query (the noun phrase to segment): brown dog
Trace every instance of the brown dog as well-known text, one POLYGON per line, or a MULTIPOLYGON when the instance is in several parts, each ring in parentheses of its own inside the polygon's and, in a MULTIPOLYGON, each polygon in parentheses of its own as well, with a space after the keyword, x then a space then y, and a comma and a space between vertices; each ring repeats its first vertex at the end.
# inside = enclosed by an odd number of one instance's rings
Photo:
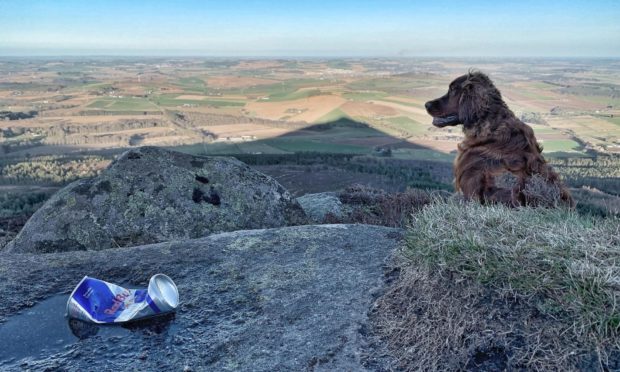
POLYGON ((536 140, 532 129, 517 118, 503 100, 499 91, 485 74, 478 72, 471 72, 456 79, 451 83, 447 94, 425 104, 427 111, 433 118, 433 125, 437 127, 453 126, 463 123, 464 141, 458 145, 458 155, 455 161, 455 189, 461 191, 467 199, 477 199, 481 202, 501 203, 513 206, 528 205, 555 204, 559 201, 573 208, 574 203, 569 192, 562 184, 558 175, 546 162, 541 153, 542 149, 536 140), (555 201, 536 198, 536 189, 541 190, 540 184, 544 185, 543 189, 556 191, 547 194, 555 201))

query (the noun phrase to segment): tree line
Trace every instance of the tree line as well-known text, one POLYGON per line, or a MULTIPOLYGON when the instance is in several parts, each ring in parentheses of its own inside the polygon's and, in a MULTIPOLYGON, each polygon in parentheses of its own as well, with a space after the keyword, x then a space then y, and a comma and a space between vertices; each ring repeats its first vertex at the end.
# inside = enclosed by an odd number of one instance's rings
POLYGON ((35 157, 25 161, 16 161, 6 160, 0 162, 0 184, 9 185, 43 185, 47 186, 56 185, 60 186, 81 178, 86 178, 95 176, 101 172, 111 161, 101 156, 86 156, 77 158, 73 157, 55 156, 42 156, 40 157, 35 157))

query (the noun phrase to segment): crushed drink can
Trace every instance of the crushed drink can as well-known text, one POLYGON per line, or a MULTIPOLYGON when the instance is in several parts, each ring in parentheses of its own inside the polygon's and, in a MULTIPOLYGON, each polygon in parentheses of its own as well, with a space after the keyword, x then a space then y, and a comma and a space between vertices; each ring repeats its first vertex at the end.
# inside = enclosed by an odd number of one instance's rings
POLYGON ((179 303, 178 289, 172 279, 163 274, 157 274, 151 277, 147 289, 127 289, 117 285, 86 276, 80 281, 71 294, 67 303, 67 316, 86 321, 97 323, 118 323, 137 320, 165 314, 174 311, 179 303))

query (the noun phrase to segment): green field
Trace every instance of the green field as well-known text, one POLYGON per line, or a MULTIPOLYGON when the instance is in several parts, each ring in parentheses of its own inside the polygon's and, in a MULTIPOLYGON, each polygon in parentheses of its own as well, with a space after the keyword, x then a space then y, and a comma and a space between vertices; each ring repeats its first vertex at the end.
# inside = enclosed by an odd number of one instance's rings
POLYGON ((267 154, 279 154, 303 152, 309 152, 366 154, 370 152, 369 147, 345 144, 331 143, 319 140, 300 136, 298 137, 280 137, 257 141, 233 143, 225 142, 220 142, 189 147, 183 147, 181 151, 193 153, 204 153, 210 155, 237 154, 254 154, 258 153, 267 154))
POLYGON ((444 162, 451 163, 454 159, 455 155, 442 153, 434 150, 428 149, 418 149, 402 148, 400 149, 396 149, 392 151, 392 157, 397 159, 412 160, 428 160, 444 162))
POLYGON ((245 102, 240 101, 228 100, 224 100, 209 99, 202 101, 204 102, 208 105, 210 106, 217 107, 226 107, 230 106, 235 107, 240 107, 245 106, 245 102))
POLYGON ((113 102, 106 100, 96 100, 88 105, 87 107, 89 108, 93 108, 104 109, 113 102))
POLYGON ((327 66, 331 68, 340 69, 349 69, 352 67, 351 66, 348 62, 340 60, 331 60, 327 62, 327 66))
POLYGON ((620 107, 620 98, 616 97, 603 96, 587 95, 578 95, 579 99, 583 99, 581 100, 592 102, 601 105, 601 108, 605 108, 603 107, 610 105, 614 107, 620 107))
POLYGON ((325 142, 317 139, 313 139, 289 137, 279 137, 266 140, 263 141, 270 146, 280 150, 293 153, 296 152, 317 152, 340 153, 352 153, 365 154, 370 152, 369 147, 362 146, 343 144, 325 142))
POLYGON ((204 80, 197 77, 185 77, 178 80, 178 85, 184 90, 188 92, 205 92, 207 88, 207 84, 204 80))
POLYGON ((246 142, 238 143, 237 146, 241 153, 252 154, 260 153, 267 154, 277 154, 288 153, 288 151, 278 148, 271 146, 264 141, 254 141, 250 142, 246 142))
POLYGON ((427 132, 428 125, 424 125, 408 117, 404 116, 397 117, 392 117, 385 119, 394 126, 412 135, 422 134, 427 132))
POLYGON ((381 99, 387 95, 387 93, 378 91, 372 91, 368 92, 346 92, 342 94, 342 97, 348 99, 356 101, 362 101, 377 100, 381 99))
POLYGON ((551 127, 539 125, 530 125, 530 126, 534 131, 536 135, 541 134, 550 134, 557 133, 559 132, 555 129, 551 127))
POLYGON ((178 99, 166 97, 159 97, 152 100, 158 105, 170 107, 175 107, 185 105, 192 105, 201 106, 206 105, 206 102, 203 100, 178 99))
POLYGON ((546 94, 545 96, 545 91, 535 91, 520 89, 518 93, 522 95, 537 101, 552 100, 557 99, 546 94))
POLYGON ((283 101, 296 100, 320 95, 323 93, 317 89, 306 89, 304 90, 300 90, 290 91, 275 93, 269 95, 269 101, 283 101))
MULTIPOLYGON (((306 78, 300 79, 292 79, 282 80, 281 82, 269 84, 260 84, 249 87, 239 88, 230 88, 218 89, 219 92, 230 94, 247 95, 269 97, 274 100, 283 100, 282 97, 286 97, 288 95, 294 95, 299 90, 303 88, 312 88, 317 89, 330 83, 329 81, 325 80, 306 78)), ((299 98, 304 98, 303 96, 299 98)))
POLYGON ((412 88, 428 86, 429 82, 428 80, 421 80, 420 78, 407 76, 392 76, 394 77, 379 78, 365 79, 353 82, 346 85, 347 88, 352 90, 371 91, 379 91, 391 94, 398 94, 403 93, 412 88))
POLYGON ((80 87, 80 90, 87 90, 104 89, 108 89, 112 88, 112 84, 108 83, 101 82, 97 82, 97 83, 86 84, 80 87))
POLYGON ((144 111, 156 109, 157 107, 151 102, 145 99, 138 99, 128 98, 130 99, 115 100, 112 104, 107 107, 107 109, 114 110, 144 111))
POLYGON ((620 117, 617 116, 617 117, 610 118, 612 117, 607 117, 604 119, 616 125, 620 126, 620 117))
POLYGON ((89 104, 87 107, 112 111, 147 111, 156 110, 158 107, 148 100, 144 98, 125 97, 127 98, 107 98, 99 99, 89 104))
POLYGON ((290 83, 284 81, 280 83, 260 85, 244 88, 236 88, 222 89, 222 91, 228 94, 238 94, 255 95, 268 96, 278 94, 288 94, 292 93, 298 89, 290 83))
POLYGON ((245 105, 245 102, 236 100, 214 99, 208 98, 196 100, 197 99, 178 99, 177 97, 182 96, 179 94, 164 94, 153 98, 153 102, 161 106, 172 107, 176 107, 186 105, 204 106, 221 107, 233 106, 237 107, 241 107, 245 105))
POLYGON ((406 106, 419 108, 423 109, 425 107, 421 104, 414 103, 410 102, 407 102, 396 99, 386 99, 384 98, 380 100, 382 101, 391 102, 391 103, 395 103, 406 106))
POLYGON ((543 147, 543 153, 556 152, 578 152, 582 146, 580 144, 572 140, 546 140, 544 141, 539 141, 543 147))

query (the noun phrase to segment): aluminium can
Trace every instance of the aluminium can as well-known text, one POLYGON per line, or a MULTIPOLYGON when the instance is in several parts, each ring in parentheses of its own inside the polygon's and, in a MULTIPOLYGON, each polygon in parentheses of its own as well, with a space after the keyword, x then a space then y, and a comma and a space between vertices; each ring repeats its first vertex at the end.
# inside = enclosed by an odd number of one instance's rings
POLYGON ((80 281, 71 294, 67 303, 67 316, 73 318, 96 323, 120 323, 142 319, 165 314, 175 311, 179 304, 179 297, 178 290, 172 279, 163 274, 156 274, 150 278, 148 289, 129 289, 97 279, 86 276, 80 281))

